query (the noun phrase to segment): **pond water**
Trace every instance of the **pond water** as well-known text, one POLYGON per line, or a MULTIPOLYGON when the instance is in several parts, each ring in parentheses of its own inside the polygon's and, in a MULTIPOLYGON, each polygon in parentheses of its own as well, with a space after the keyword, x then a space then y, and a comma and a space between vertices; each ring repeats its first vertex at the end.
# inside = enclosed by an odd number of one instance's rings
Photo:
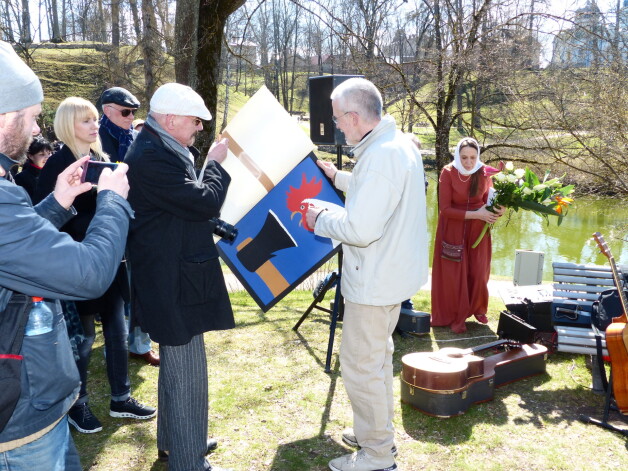
MULTIPOLYGON (((570 262, 584 264, 608 265, 608 259, 601 254, 596 243, 592 238, 593 232, 601 232, 618 264, 628 264, 628 206, 625 199, 608 197, 576 197, 561 225, 557 226, 557 218, 550 217, 549 227, 542 217, 527 211, 513 212, 509 220, 506 214, 492 230, 493 252, 491 275, 513 278, 516 249, 544 252, 543 280, 552 280, 552 262, 570 262), (617 229, 623 224, 623 232, 617 229)), ((438 214, 436 190, 437 184, 437 175, 433 172, 428 172, 429 185, 427 199, 428 209, 427 213, 430 238, 430 259, 432 253, 438 214)))

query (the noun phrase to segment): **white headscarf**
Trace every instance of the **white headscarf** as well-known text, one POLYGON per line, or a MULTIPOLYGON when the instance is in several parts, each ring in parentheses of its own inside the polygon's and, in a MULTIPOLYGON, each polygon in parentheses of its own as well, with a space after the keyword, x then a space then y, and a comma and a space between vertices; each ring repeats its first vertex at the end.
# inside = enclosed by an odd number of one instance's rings
POLYGON ((480 160, 480 147, 478 143, 475 139, 469 137, 465 137, 459 141, 456 147, 454 155, 454 161, 453 166, 458 170, 461 175, 470 175, 474 173, 481 168, 483 164, 480 160), (473 169, 469 171, 465 169, 461 162, 460 157, 460 147, 463 141, 467 140, 476 143, 478 157, 475 165, 473 169))

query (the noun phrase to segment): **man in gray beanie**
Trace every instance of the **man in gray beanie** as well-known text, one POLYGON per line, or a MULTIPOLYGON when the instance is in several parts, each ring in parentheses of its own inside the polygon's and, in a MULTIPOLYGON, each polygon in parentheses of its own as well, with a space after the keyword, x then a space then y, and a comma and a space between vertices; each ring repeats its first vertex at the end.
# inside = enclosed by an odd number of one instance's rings
POLYGON ((127 166, 122 164, 113 172, 105 169, 98 183, 97 209, 84 240, 79 243, 58 229, 77 213, 72 206, 75 197, 91 189, 91 183, 80 183, 81 167, 89 157, 79 159, 59 175, 54 191, 34 208, 25 189, 13 184, 10 171, 24 156, 32 137, 41 131, 36 121, 40 113, 43 94, 41 83, 34 73, 17 55, 10 45, 0 41, 0 207, 0 297, 0 462, 9 469, 36 469, 81 471, 80 461, 69 431, 67 413, 76 399, 80 382, 58 299, 91 299, 99 297, 112 282, 124 253, 131 209, 126 200, 129 188, 126 176, 127 166), (42 328, 32 328, 38 317, 42 328))

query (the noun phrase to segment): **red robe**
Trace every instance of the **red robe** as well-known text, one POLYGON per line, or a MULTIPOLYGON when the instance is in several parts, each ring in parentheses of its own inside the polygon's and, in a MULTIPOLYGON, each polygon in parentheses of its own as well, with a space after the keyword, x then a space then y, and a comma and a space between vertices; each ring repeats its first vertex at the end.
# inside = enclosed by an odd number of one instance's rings
POLYGON ((475 249, 471 248, 484 227, 485 222, 481 220, 469 219, 465 221, 464 217, 466 210, 472 211, 482 207, 486 202, 492 182, 490 177, 484 176, 482 168, 477 171, 481 175, 476 196, 469 197, 471 178, 460 174, 453 166, 446 166, 441 173, 439 181, 439 216, 433 255, 431 300, 432 304, 431 326, 447 326, 464 324, 465 319, 476 314, 486 314, 488 303, 488 282, 490 274, 490 266, 492 249, 490 231, 486 233, 481 242, 475 249), (464 244, 462 261, 458 262, 448 260, 441 257, 441 242, 443 238, 448 244, 464 244))

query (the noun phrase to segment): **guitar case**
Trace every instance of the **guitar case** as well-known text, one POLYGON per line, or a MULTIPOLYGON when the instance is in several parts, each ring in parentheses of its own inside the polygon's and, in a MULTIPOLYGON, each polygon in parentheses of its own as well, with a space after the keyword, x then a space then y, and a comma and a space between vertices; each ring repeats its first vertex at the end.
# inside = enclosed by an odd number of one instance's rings
POLYGON ((405 309, 401 308, 399 319, 396 328, 402 332, 413 334, 424 334, 430 332, 430 314, 426 312, 417 311, 410 309, 405 309))
POLYGON ((401 390, 401 401, 428 415, 444 418, 455 416, 466 412, 471 405, 492 400, 494 395, 494 388, 531 376, 544 373, 546 368, 545 363, 548 351, 546 347, 538 344, 525 344, 484 358, 474 355, 448 356, 446 351, 460 349, 442 349, 438 352, 424 352, 407 354, 402 359, 401 390))

